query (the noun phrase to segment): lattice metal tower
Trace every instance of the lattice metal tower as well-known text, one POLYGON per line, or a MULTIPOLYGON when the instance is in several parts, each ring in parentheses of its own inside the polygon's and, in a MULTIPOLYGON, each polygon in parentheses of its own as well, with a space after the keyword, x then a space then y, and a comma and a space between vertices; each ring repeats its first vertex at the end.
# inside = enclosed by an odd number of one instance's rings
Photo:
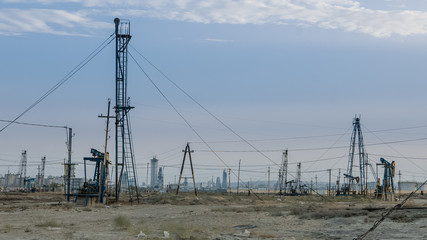
POLYGON ((27 167, 27 152, 25 149, 23 152, 22 150, 21 160, 20 171, 20 175, 19 188, 25 188, 26 169, 27 167))
POLYGON ((364 145, 363 136, 360 124, 360 117, 355 116, 353 123, 353 130, 351 138, 348 163, 347 172, 344 176, 344 188, 343 190, 344 194, 349 194, 353 191, 354 185, 354 180, 359 186, 360 194, 366 195, 367 191, 366 186, 366 173, 365 168, 367 167, 366 164, 364 145), (353 172, 355 154, 358 154, 359 158, 359 170, 360 168, 359 176, 355 175, 358 174, 353 172), (357 152, 359 153, 356 153, 356 144, 358 145, 357 152))
POLYGON ((281 195, 284 193, 286 193, 287 180, 287 176, 288 158, 288 150, 285 150, 282 154, 282 163, 279 172, 279 194, 281 195), (284 191, 282 194, 282 190, 284 191))
POLYGON ((136 198, 139 203, 138 188, 137 182, 138 183, 135 163, 130 121, 129 112, 132 108, 129 104, 129 99, 127 95, 127 73, 128 51, 128 44, 131 38, 130 31, 130 22, 127 20, 121 20, 117 18, 114 19, 115 25, 116 51, 116 97, 115 102, 116 124, 116 130, 115 146, 116 150, 115 163, 115 171, 116 175, 115 184, 116 187, 115 196, 118 201, 121 190, 127 190, 129 194, 129 199, 131 203, 136 198), (122 180, 127 186, 122 186, 122 180))
POLYGON ((301 191, 301 186, 302 188, 301 183, 301 163, 298 163, 297 166, 297 170, 296 185, 295 189, 301 191))

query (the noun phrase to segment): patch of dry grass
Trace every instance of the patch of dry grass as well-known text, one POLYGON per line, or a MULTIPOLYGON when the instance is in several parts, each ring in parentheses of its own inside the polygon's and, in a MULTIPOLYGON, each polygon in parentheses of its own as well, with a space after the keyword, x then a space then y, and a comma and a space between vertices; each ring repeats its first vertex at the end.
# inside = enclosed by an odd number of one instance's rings
POLYGON ((131 223, 129 219, 126 217, 122 215, 119 215, 115 217, 114 216, 113 221, 114 227, 121 230, 125 230, 130 228, 131 227, 131 223))
POLYGON ((301 219, 329 219, 338 217, 349 218, 349 217, 364 216, 368 215, 368 211, 357 208, 356 207, 352 208, 346 207, 347 208, 336 206, 329 206, 313 205, 307 206, 301 205, 295 207, 291 210, 291 214, 298 216, 301 219))
POLYGON ((49 220, 45 221, 35 225, 37 227, 61 227, 62 225, 58 223, 54 220, 49 220))

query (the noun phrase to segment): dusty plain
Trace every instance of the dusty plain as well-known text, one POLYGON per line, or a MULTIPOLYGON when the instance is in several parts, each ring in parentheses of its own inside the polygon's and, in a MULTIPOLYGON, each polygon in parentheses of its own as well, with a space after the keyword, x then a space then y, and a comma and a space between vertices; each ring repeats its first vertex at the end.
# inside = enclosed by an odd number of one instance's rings
MULTIPOLYGON (((80 200, 76 203, 66 202, 62 194, 46 193, 32 193, 2 192, 0 196, 0 239, 166 239, 216 239, 220 240, 237 239, 353 239, 371 228, 376 220, 380 219, 382 213, 399 202, 388 202, 358 197, 328 197, 324 199, 318 196, 292 196, 262 195, 256 196, 203 193, 196 197, 191 193, 169 194, 144 194, 140 204, 131 205, 125 200, 107 205, 91 204, 85 208, 80 200)), ((402 209, 394 211, 376 230, 368 234, 365 239, 427 239, 427 200, 425 196, 416 195, 407 202, 402 209)))

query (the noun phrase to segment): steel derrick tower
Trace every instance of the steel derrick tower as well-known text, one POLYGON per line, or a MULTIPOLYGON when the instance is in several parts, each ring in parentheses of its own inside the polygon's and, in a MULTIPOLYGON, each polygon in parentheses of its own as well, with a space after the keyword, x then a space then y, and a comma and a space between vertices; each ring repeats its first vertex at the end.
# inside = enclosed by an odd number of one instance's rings
POLYGON ((131 203, 135 198, 139 201, 137 180, 137 176, 134 157, 134 153, 130 120, 129 111, 135 107, 130 106, 130 100, 127 94, 127 74, 128 52, 128 45, 131 38, 130 31, 130 22, 127 20, 121 20, 117 18, 113 20, 115 24, 116 54, 116 81, 115 116, 115 171, 115 197, 118 201, 121 191, 128 191, 130 200, 131 203))

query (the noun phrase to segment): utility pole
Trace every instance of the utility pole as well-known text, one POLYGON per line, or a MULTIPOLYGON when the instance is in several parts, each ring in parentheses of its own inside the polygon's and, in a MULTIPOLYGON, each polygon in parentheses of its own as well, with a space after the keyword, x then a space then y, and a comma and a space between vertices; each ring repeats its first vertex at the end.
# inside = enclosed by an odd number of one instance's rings
POLYGON ((399 180, 398 184, 399 196, 399 200, 401 197, 401 172, 399 169, 399 180))
POLYGON ((270 167, 268 167, 268 195, 270 192, 270 167))
POLYGON ((45 169, 46 156, 45 156, 41 158, 42 162, 42 165, 40 179, 40 187, 43 187, 44 183, 45 169))
MULTIPOLYGON (((108 100, 108 107, 106 119, 107 119, 106 127, 106 131, 104 149, 104 157, 103 161, 100 162, 101 176, 99 183, 100 183, 98 197, 98 201, 99 203, 103 203, 105 190, 106 188, 106 179, 108 178, 109 164, 109 157, 107 152, 108 138, 109 130, 110 110, 110 106, 111 102, 109 98, 108 100)), ((102 117, 102 116, 103 115, 99 116, 102 117)))
POLYGON ((250 195, 250 181, 248 181, 248 195, 250 195))
POLYGON ((185 160, 188 153, 189 158, 192 175, 194 191, 194 192, 197 197, 197 194, 195 178, 193 167, 192 159, 191 154, 192 153, 195 151, 191 150, 190 151, 190 146, 188 142, 184 151, 183 149, 184 155, 182 165, 180 173, 180 177, 179 178, 177 187, 176 194, 178 194, 180 186, 180 184, 184 168, 185 160))
POLYGON ((228 171, 228 190, 231 195, 231 168, 229 168, 228 171))
POLYGON ((365 164, 366 162, 365 171, 366 171, 365 174, 365 184, 366 182, 365 191, 365 197, 368 197, 368 163, 369 165, 368 160, 368 153, 366 153, 365 156, 365 164))
POLYGON ((239 161, 238 173, 238 177, 237 190, 237 196, 239 194, 239 190, 240 180, 240 173, 241 159, 239 161))
POLYGON ((37 182, 37 186, 40 190, 40 165, 38 165, 38 172, 36 180, 37 182))
POLYGON ((318 178, 316 174, 315 178, 316 192, 318 192, 318 184, 317 180, 318 178))
POLYGON ((310 194, 312 194, 313 184, 313 180, 311 177, 310 184, 310 194))
POLYGON ((69 132, 68 137, 69 137, 68 142, 68 152, 67 177, 67 201, 70 201, 70 197, 71 189, 70 190, 71 184, 71 162, 72 144, 72 128, 68 128, 69 132))
POLYGON ((329 172, 329 183, 328 192, 328 196, 332 195, 331 194, 331 169, 326 170, 329 172))
POLYGON ((341 175, 340 171, 340 167, 339 169, 339 173, 337 179, 337 193, 339 196, 340 192, 340 173, 341 175))

